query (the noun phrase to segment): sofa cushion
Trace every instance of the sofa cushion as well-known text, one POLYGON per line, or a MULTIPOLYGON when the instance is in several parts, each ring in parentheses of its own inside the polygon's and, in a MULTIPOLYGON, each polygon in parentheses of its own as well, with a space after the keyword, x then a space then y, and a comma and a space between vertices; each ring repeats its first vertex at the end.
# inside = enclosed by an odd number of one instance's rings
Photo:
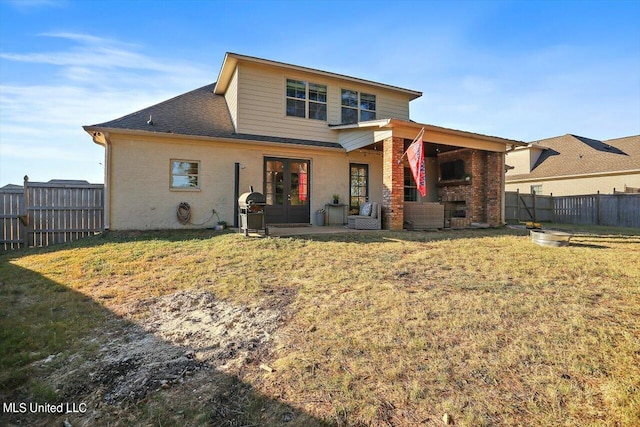
POLYGON ((365 202, 361 207, 360 211, 360 215, 365 216, 370 216, 372 211, 372 203, 368 202, 365 202))

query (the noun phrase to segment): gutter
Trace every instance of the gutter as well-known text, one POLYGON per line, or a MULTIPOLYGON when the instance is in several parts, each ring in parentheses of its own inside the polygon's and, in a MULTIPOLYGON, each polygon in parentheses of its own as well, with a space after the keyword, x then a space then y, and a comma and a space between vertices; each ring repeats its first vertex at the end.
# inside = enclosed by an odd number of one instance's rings
POLYGON ((91 126, 84 126, 83 129, 92 136, 93 142, 104 147, 105 148, 104 165, 104 228, 105 231, 110 229, 110 215, 111 195, 110 188, 111 166, 111 145, 109 132, 104 132, 97 130, 91 130, 91 126))
MULTIPOLYGON (((175 141, 176 139, 193 141, 197 141, 205 143, 212 142, 220 142, 238 144, 253 144, 266 145, 278 147, 297 148, 331 151, 345 152, 344 148, 340 147, 329 147, 317 145, 269 141, 265 141, 241 138, 242 137, 235 138, 220 136, 211 136, 189 135, 167 132, 156 132, 140 130, 136 130, 113 128, 106 128, 94 126, 84 126, 83 129, 93 136, 94 133, 115 134, 141 136, 151 136, 161 138, 166 138, 175 141)), ((100 142, 95 142, 100 145, 105 145, 100 142)))

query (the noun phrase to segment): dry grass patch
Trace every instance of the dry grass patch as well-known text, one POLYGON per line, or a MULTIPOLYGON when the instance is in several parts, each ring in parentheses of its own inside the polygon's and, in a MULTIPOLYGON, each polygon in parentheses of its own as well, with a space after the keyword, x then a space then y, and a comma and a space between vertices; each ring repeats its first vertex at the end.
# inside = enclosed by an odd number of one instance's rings
MULTIPOLYGON (((180 233, 153 233, 113 235, 60 248, 4 255, 2 261, 77 291, 112 312, 126 314, 134 302, 183 290, 206 290, 231 303, 281 309, 287 319, 260 360, 243 368, 237 375, 258 393, 316 417, 297 424, 298 416, 287 420, 290 425, 320 424, 347 425, 438 425, 444 413, 451 414, 457 425, 638 425, 640 418, 640 232, 577 234, 567 248, 542 248, 530 242, 524 232, 504 229, 426 233, 414 232, 323 235, 286 238, 248 239, 236 234, 180 233), (259 362, 276 368, 272 373, 258 368, 259 362)), ((132 409, 137 416, 148 419, 150 404, 132 409)), ((194 414, 184 425, 207 424, 194 414)), ((280 425, 282 418, 263 419, 264 425, 280 425)), ((0 273, 3 284, 16 279, 0 273)), ((265 409, 259 404, 251 406, 258 414, 265 409)), ((145 317, 144 311, 128 315, 145 317)), ((172 390, 160 392, 156 400, 172 390)))

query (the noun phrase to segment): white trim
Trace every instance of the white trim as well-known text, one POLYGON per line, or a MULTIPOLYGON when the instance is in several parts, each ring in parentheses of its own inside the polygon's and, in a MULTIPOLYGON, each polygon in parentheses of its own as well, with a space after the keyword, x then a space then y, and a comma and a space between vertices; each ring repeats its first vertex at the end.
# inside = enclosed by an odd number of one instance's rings
POLYGON ((172 191, 201 191, 201 160, 192 160, 175 158, 171 158, 169 162, 169 189, 172 191), (188 177, 195 174, 174 174, 173 170, 175 161, 176 162, 193 164, 197 164, 197 172, 195 175, 197 179, 197 184, 195 187, 173 186, 173 176, 186 176, 188 177))
POLYGON ((287 119, 293 118, 294 119, 299 119, 310 120, 318 122, 328 122, 329 104, 329 85, 321 83, 314 82, 307 79, 303 79, 284 76, 284 117, 287 119), (287 101, 290 99, 296 101, 303 101, 305 105, 305 117, 287 115, 287 101), (295 81, 304 83, 305 93, 305 98, 303 99, 288 96, 288 81, 295 81), (325 88, 325 95, 326 99, 325 102, 310 100, 310 86, 312 85, 321 86, 325 88), (318 119, 310 116, 310 104, 312 103, 326 106, 325 107, 325 119, 318 119))
POLYGON ((390 124, 391 119, 377 119, 375 120, 358 122, 349 124, 329 125, 332 130, 339 130, 359 128, 380 127, 384 127, 390 124))

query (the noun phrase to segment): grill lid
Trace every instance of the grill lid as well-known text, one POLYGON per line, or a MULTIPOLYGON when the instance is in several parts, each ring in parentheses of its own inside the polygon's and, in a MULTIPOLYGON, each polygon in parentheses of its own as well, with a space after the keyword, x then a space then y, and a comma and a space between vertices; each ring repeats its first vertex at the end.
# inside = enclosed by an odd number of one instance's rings
POLYGON ((253 187, 250 187, 250 191, 242 194, 238 199, 238 203, 240 207, 244 207, 254 205, 266 205, 266 200, 265 196, 261 193, 253 191, 253 187))

